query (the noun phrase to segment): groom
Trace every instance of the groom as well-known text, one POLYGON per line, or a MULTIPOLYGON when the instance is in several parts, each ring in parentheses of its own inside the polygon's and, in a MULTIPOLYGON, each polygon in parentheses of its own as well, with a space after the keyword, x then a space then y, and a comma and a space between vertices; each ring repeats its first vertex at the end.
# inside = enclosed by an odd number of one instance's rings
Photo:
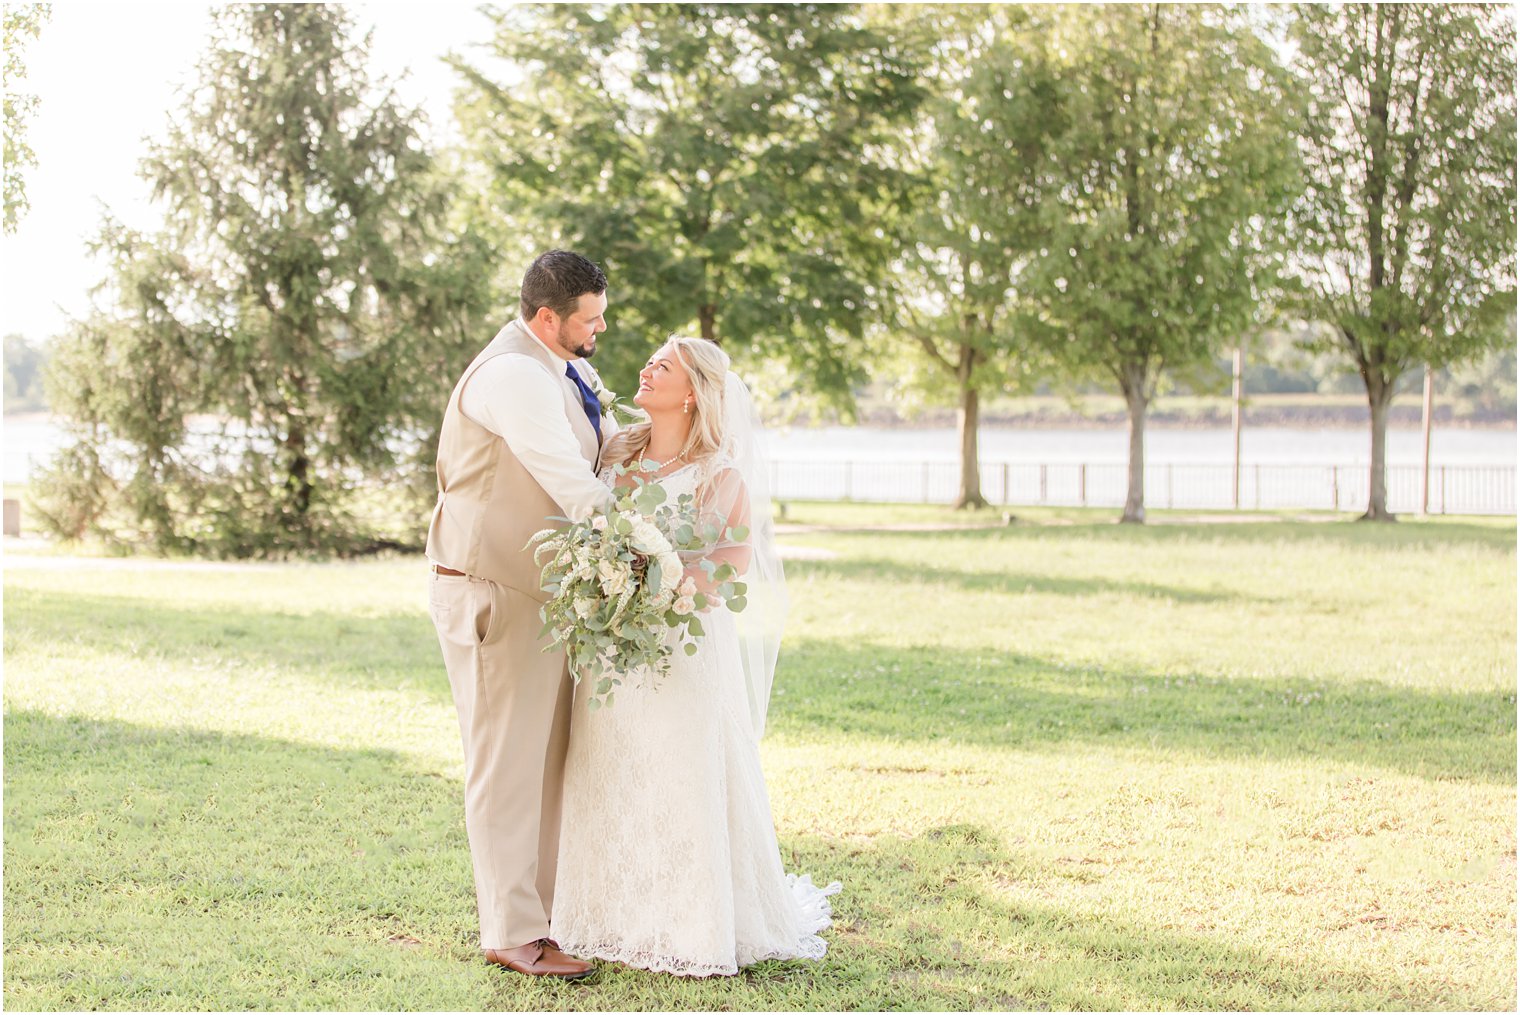
POLYGON ((539 255, 523 277, 519 318, 506 325, 463 372, 446 405, 437 454, 438 495, 425 548, 432 565, 429 602, 459 716, 465 759, 465 814, 477 892, 481 944, 487 961, 529 975, 576 978, 590 974, 591 964, 565 955, 549 937, 559 836, 561 791, 573 692, 563 652, 542 652, 540 572, 525 544, 553 516, 583 519, 610 499, 609 489, 593 474, 598 451, 614 424, 602 418, 596 374, 587 362, 605 325, 607 279, 599 267, 579 254, 555 250, 539 255))

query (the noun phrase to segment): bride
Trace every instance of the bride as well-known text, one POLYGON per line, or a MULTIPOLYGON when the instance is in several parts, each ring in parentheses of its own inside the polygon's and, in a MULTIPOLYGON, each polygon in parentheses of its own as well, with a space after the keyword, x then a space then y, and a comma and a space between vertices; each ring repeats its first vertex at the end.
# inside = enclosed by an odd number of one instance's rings
MULTIPOLYGON (((721 606, 701 617, 706 631, 694 656, 675 651, 670 673, 655 682, 650 673, 626 673, 614 705, 594 712, 578 699, 573 715, 567 759, 552 934, 566 952, 684 976, 728 974, 765 959, 822 958, 827 946, 818 933, 832 923, 828 896, 840 890, 838 882, 820 889, 808 878, 783 872, 758 751, 786 601, 772 533, 768 480, 758 449, 750 395, 719 346, 705 340, 677 337, 655 352, 642 371, 635 402, 650 419, 610 438, 602 454, 602 478, 612 484, 615 465, 639 464, 663 486, 670 503, 686 492, 695 496, 700 514, 725 529, 744 525, 751 533, 712 548, 704 557, 732 562, 749 586, 747 608, 737 616, 721 606)), ((707 574, 691 560, 686 573, 701 586, 707 574)))

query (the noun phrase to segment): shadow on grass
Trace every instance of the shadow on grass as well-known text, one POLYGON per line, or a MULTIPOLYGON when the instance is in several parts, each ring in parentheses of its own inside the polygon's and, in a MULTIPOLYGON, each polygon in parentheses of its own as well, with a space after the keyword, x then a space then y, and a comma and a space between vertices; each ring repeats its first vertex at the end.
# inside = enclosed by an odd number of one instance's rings
POLYGON ((844 882, 825 962, 763 962, 735 978, 689 981, 607 965, 587 986, 534 982, 485 967, 475 952, 473 899, 457 782, 413 771, 391 751, 326 749, 287 741, 14 711, 5 716, 5 996, 8 1007, 52 1009, 642 1010, 1361 1009, 1380 1007, 1502 1009, 1514 998, 1459 995, 1447 981, 1428 985, 1415 974, 1352 967, 1332 956, 1278 956, 1238 945, 1224 932, 1169 930, 1165 912, 1143 922, 1027 901, 1053 879, 1102 882, 1102 869, 1075 861, 1023 856, 976 826, 935 828, 911 840, 882 835, 863 845, 791 836, 782 841, 785 867, 844 882))
POLYGON ((1263 602, 1263 598, 1232 591, 1195 589, 1151 583, 1094 578, 1072 578, 1006 570, 982 571, 904 563, 897 560, 853 557, 845 559, 795 561, 787 565, 787 574, 794 579, 816 576, 822 578, 861 579, 897 586, 925 583, 945 584, 969 591, 984 591, 1010 594, 1037 593, 1071 596, 1120 595, 1194 603, 1211 602, 1263 602))
POLYGON ((213 658, 226 664, 229 677, 259 665, 284 667, 345 682, 349 686, 367 689, 417 688, 439 703, 453 702, 434 629, 426 614, 363 617, 340 612, 291 613, 254 607, 191 609, 140 598, 49 592, 20 588, 7 590, 5 610, 8 643, 34 639, 109 653, 203 663, 213 658))
POLYGON ((1219 757, 1322 758, 1381 767, 1426 777, 1513 783, 1516 775, 1516 697, 1510 692, 1445 692, 1393 687, 1378 683, 1139 674, 1070 667, 1037 657, 928 648, 891 649, 809 640, 788 643, 770 711, 769 728, 803 739, 868 736, 890 740, 953 741, 1020 749, 1053 749, 1073 743, 1129 747, 1219 757))
POLYGON ((904 532, 847 526, 828 529, 829 533, 852 538, 909 536, 925 540, 1070 540, 1074 534, 1085 538, 1129 544, 1158 544, 1236 542, 1268 545, 1283 543, 1320 543, 1346 547, 1398 549, 1435 546, 1465 547, 1478 546, 1513 555, 1516 548, 1516 527, 1513 520, 1502 520, 1494 524, 1458 521, 1409 519, 1394 524, 1366 523, 1349 520, 1305 522, 1290 520, 1258 522, 1172 522, 1163 519, 1152 525, 1119 525, 1113 517, 1078 513, 1054 522, 1041 518, 1025 524, 904 532))
MULTIPOLYGON (((1392 687, 1381 683, 1169 675, 1076 668, 1038 657, 932 648, 886 648, 827 640, 788 640, 771 711, 771 728, 802 737, 865 736, 896 740, 957 741, 1016 749, 1055 749, 1066 744, 1099 744, 1222 757, 1325 758, 1437 778, 1514 782, 1517 714, 1513 692, 1448 692, 1392 687)), ((430 622, 423 616, 356 617, 342 614, 287 614, 254 610, 191 610, 127 598, 82 596, 17 589, 6 598, 7 641, 68 644, 105 653, 204 664, 208 657, 225 662, 231 680, 267 665, 361 689, 418 688, 444 708, 453 702, 430 622)))
POLYGON ((392 751, 332 749, 280 740, 12 710, 5 715, 5 996, 7 1007, 69 1009, 406 1009, 424 989, 434 1009, 471 1007, 464 961, 474 955, 474 904, 458 782, 416 770, 392 751))
POLYGON ((1489 972, 1494 994, 1460 994, 1439 973, 1423 978, 1345 959, 1328 947, 1322 955, 1282 955, 1239 945, 1234 930, 1179 929, 1196 917, 1147 910, 1144 923, 1121 915, 1088 915, 1029 899, 1050 895, 1046 887, 1081 883, 1098 911, 1107 865, 1084 858, 1031 857, 1006 848, 995 836, 971 824, 935 828, 909 840, 880 835, 868 844, 847 846, 814 839, 795 839, 785 865, 844 883, 830 940, 830 958, 817 975, 827 976, 833 961, 856 972, 858 1008, 901 1007, 904 991, 925 1009, 1020 1010, 1230 1010, 1503 1009, 1515 1000, 1497 960, 1489 972))

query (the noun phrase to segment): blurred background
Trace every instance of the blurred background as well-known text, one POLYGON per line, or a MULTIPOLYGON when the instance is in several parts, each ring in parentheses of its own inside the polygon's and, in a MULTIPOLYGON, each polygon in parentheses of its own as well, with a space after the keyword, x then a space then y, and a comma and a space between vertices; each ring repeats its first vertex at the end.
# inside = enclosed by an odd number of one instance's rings
POLYGON ((602 263, 611 278, 609 326, 596 364, 614 390, 632 390, 635 366, 671 332, 721 342, 765 403, 782 499, 1107 507, 1136 522, 1151 508, 1513 514, 1516 392, 1514 308, 1514 22, 1507 8, 1279 8, 930 5, 379 5, 15 4, 6 5, 5 483, 33 529, 68 538, 228 557, 418 547, 432 491, 431 455, 446 393, 464 365, 513 313, 522 269, 542 249, 571 246, 602 263))

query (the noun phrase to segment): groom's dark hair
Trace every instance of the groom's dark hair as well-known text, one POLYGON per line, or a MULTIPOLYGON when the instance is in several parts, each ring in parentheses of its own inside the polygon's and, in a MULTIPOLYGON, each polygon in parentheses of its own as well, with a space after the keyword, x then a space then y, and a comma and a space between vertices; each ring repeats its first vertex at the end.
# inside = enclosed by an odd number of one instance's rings
POLYGON ((538 256, 525 273, 521 289, 520 306, 523 320, 531 321, 541 307, 547 307, 562 318, 574 311, 580 296, 587 294, 601 294, 607 289, 607 279, 603 271, 593 262, 578 253, 561 250, 551 250, 538 256))

